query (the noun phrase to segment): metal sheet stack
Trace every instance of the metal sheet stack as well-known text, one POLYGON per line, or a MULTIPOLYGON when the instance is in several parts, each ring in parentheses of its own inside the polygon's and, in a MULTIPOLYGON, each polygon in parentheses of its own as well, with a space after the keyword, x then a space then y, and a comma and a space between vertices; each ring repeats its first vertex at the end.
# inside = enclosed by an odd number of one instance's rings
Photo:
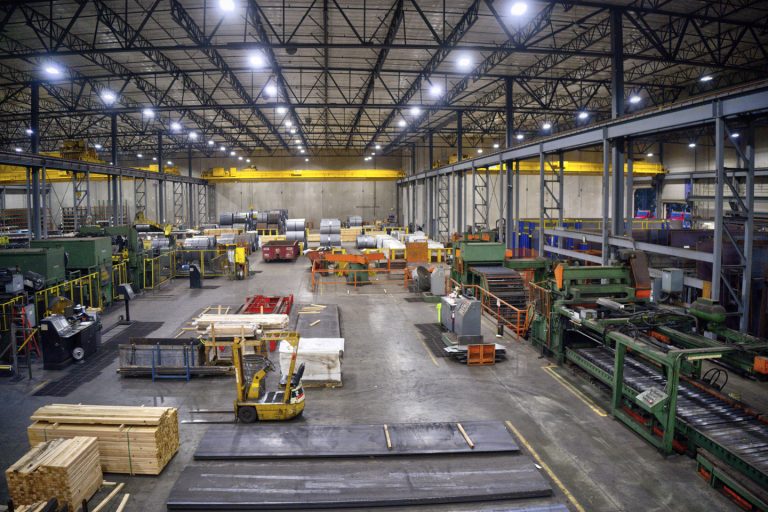
POLYGON ((149 407, 52 404, 38 409, 32 416, 33 423, 28 427, 28 439, 32 446, 54 439, 87 436, 98 438, 98 454, 103 472, 158 475, 179 449, 179 433, 177 409, 168 407, 149 407))
POLYGON ((363 221, 362 216, 349 216, 348 219, 348 226, 351 227, 362 227, 363 223, 363 221))
POLYGON ((212 236, 193 236, 193 237, 185 239, 183 243, 183 248, 193 250, 204 250, 211 249, 215 248, 216 244, 216 237, 212 236))
POLYGON ((377 245, 376 238, 371 235, 358 235, 356 239, 356 245, 357 249, 376 249, 377 245))
POLYGON ((56 439, 38 444, 29 451, 6 471, 9 493, 16 505, 29 505, 55 497, 59 505, 67 505, 69 510, 79 510, 83 500, 90 499, 101 486, 103 477, 99 461, 99 448, 97 439, 93 437, 74 437, 70 439, 56 439))
POLYGON ((324 247, 334 246, 339 248, 341 245, 341 223, 339 219, 321 219, 320 228, 320 245, 324 247))
POLYGON ((287 219, 286 222, 286 231, 285 229, 286 240, 291 241, 297 241, 306 244, 306 221, 302 218, 297 219, 287 219))

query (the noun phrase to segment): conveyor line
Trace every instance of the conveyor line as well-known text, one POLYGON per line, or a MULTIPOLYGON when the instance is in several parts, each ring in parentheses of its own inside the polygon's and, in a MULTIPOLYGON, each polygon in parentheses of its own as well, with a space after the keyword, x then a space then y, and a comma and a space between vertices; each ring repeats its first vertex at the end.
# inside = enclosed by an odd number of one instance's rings
MULTIPOLYGON (((768 424, 720 399, 681 381, 679 387, 677 406, 677 422, 683 422, 687 428, 715 443, 746 466, 743 471, 763 486, 768 479, 768 424)), ((635 391, 641 392, 653 386, 664 389, 666 382, 666 378, 653 369, 627 355, 624 371, 624 379, 626 384, 635 391)), ((594 365, 612 377, 614 370, 614 353, 605 347, 573 349, 572 352, 594 365)))
MULTIPOLYGON (((495 296, 507 303, 521 310, 526 310, 528 296, 522 276, 515 270, 500 266, 472 266, 471 271, 481 277, 484 282, 484 288, 495 296)), ((517 313, 506 306, 501 308, 501 316, 510 321, 517 321, 517 313)), ((486 304, 490 307, 495 308, 495 301, 491 300, 486 304)))

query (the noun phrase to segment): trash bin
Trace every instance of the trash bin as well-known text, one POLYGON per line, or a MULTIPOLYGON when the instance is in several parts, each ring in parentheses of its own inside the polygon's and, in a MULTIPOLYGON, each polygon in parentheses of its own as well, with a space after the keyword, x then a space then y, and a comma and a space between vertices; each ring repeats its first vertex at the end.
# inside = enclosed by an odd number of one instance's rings
POLYGON ((190 264, 189 269, 190 288, 195 289, 202 289, 202 274, 200 268, 197 264, 190 264))

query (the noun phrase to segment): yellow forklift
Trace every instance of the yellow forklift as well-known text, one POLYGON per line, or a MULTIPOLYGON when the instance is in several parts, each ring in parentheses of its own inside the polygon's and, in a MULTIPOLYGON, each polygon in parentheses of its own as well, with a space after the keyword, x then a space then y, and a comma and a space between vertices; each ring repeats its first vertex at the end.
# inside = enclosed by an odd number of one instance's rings
POLYGON ((245 423, 252 423, 258 420, 274 421, 281 420, 289 420, 302 414, 305 404, 305 396, 301 381, 304 371, 303 363, 296 369, 299 335, 295 332, 267 333, 257 341, 259 348, 268 341, 285 341, 293 347, 293 352, 284 384, 275 391, 266 391, 265 380, 268 372, 276 370, 274 364, 258 351, 253 354, 245 354, 245 346, 258 346, 241 338, 236 337, 232 345, 232 354, 236 377, 237 395, 234 404, 235 415, 238 421, 245 423))

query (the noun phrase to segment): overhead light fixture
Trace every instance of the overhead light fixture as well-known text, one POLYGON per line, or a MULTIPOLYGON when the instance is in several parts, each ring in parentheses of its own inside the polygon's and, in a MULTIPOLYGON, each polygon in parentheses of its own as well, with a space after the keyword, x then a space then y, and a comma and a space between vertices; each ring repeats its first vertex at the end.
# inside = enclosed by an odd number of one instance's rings
POLYGON ((511 15, 516 16, 521 16, 525 14, 528 10, 528 6, 526 2, 518 1, 513 3, 510 11, 511 15))
POLYGON ((270 84, 265 87, 265 93, 269 96, 276 96, 277 94, 277 88, 274 84, 270 84))
POLYGON ((143 158, 143 154, 142 153, 138 153, 137 156, 139 158, 143 158))
POLYGON ((550 122, 546 122, 542 125, 542 129, 545 130, 549 130, 552 128, 552 124, 550 122))
POLYGON ((57 66, 53 64, 48 64, 44 66, 44 70, 48 75, 53 76, 60 76, 62 73, 61 69, 57 66))
POLYGON ((400 121, 399 119, 398 126, 402 128, 403 128, 407 126, 407 122, 403 119, 401 119, 400 121))
POLYGON ((287 108, 283 106, 281 106, 277 108, 277 112, 278 114, 283 115, 287 113, 287 108))
POLYGON ((100 150, 104 147, 100 144, 95 144, 94 147, 95 149, 100 150))
POLYGON ((696 147, 696 143, 694 142, 692 142, 688 144, 689 149, 690 148, 694 148, 696 147))
POLYGON ((239 156, 238 159, 239 161, 243 161, 243 157, 241 156, 239 156))
POLYGON ((479 148, 478 147, 477 152, 478 154, 482 154, 483 153, 483 149, 479 148))
POLYGON ((737 132, 735 132, 731 134, 731 138, 737 138, 739 137, 739 133, 737 132))
POLYGON ((304 154, 306 152, 305 149, 301 149, 300 152, 300 153, 304 154))
POLYGON ((521 133, 517 133, 519 134, 515 134, 517 135, 515 136, 517 140, 522 140, 524 139, 524 135, 521 133))
POLYGON ((212 146, 216 143, 212 140, 208 140, 208 145, 210 146, 212 146))
POLYGON ((177 122, 172 122, 170 126, 172 131, 177 132, 179 132, 182 128, 181 124, 177 122))
POLYGON ((236 157, 236 153, 235 151, 231 151, 230 154, 230 156, 234 157, 235 155, 236 157))
POLYGON ((581 111, 578 115, 578 117, 579 119, 584 120, 588 118, 589 117, 589 113, 585 111, 581 111))
POLYGON ((646 154, 646 157, 650 158, 654 156, 654 153, 650 152, 646 154))
POLYGON ((309 162, 309 159, 307 158, 306 157, 304 161, 306 162, 309 162))
POLYGON ((16 146, 15 151, 20 153, 21 151, 22 153, 22 149, 21 147, 17 147, 16 146))
POLYGON ((117 97, 116 95, 113 91, 106 89, 100 93, 100 96, 103 102, 108 105, 111 105, 116 101, 117 97))
POLYGON ((254 68, 262 68, 266 65, 266 60, 264 56, 261 52, 256 52, 249 57, 249 64, 254 68))
POLYGON ((435 83, 436 84, 432 84, 429 90, 431 95, 434 97, 438 97, 442 94, 443 90, 441 86, 439 84, 435 83))
POLYGON ((459 57, 457 63, 458 67, 463 70, 468 70, 471 68, 472 64, 472 58, 468 55, 464 54, 459 57))
POLYGON ((198 136, 197 132, 193 132, 195 131, 191 132, 190 131, 189 138, 192 140, 197 140, 198 136))
POLYGON ((153 162, 154 161, 157 161, 157 157, 152 157, 153 162))
POLYGON ((421 108, 417 106, 413 106, 410 110, 410 114, 413 116, 417 116, 421 114, 421 108))
POLYGON ((375 156, 376 154, 376 152, 372 152, 371 155, 371 156, 375 156))
POLYGON ((249 163, 252 161, 250 159, 246 159, 246 162, 249 163))
POLYGON ((297 138, 298 139, 296 139, 293 141, 297 144, 301 144, 301 140, 297 138))
POLYGON ((220 151, 225 152, 226 152, 226 148, 225 146, 221 146, 220 149, 220 151))
POLYGON ((170 161, 168 161, 165 163, 169 166, 172 166, 173 164, 173 162, 169 160, 170 161))
POLYGON ((700 76, 700 81, 703 82, 708 82, 713 80, 713 76, 711 75, 705 75, 701 77, 700 76))
POLYGON ((630 95, 629 101, 631 104, 635 104, 639 103, 642 99, 639 95, 632 95, 631 97, 630 95))
POLYGON ((219 0, 219 8, 223 11, 227 12, 231 12, 235 10, 236 5, 234 0, 219 0))
POLYGON ((26 134, 28 135, 32 135, 34 132, 31 128, 27 128, 25 131, 26 134))
POLYGON ((154 116, 155 115, 153 110, 149 108, 145 108, 142 112, 142 115, 147 118, 153 118, 154 116))
POLYGON ((380 144, 376 144, 375 147, 376 150, 380 150, 382 148, 380 144))
POLYGON ((284 122, 285 126, 291 128, 293 124, 291 120, 289 119, 284 122))
POLYGON ((500 146, 499 143, 494 143, 493 146, 494 149, 499 149, 500 146))

